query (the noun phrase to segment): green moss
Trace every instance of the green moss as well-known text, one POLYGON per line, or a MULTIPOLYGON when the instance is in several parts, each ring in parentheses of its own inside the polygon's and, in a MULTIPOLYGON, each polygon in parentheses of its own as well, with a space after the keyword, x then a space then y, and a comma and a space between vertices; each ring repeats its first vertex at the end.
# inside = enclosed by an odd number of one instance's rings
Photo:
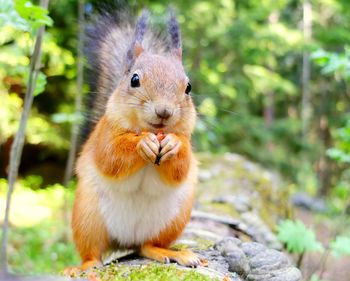
POLYGON ((232 204, 222 204, 209 202, 211 199, 222 195, 231 194, 238 195, 242 193, 246 194, 251 191, 250 205, 253 210, 258 213, 260 217, 270 229, 275 230, 276 222, 281 218, 291 217, 291 207, 289 203, 289 188, 285 187, 273 174, 262 167, 253 163, 242 157, 238 156, 232 161, 225 157, 225 155, 212 155, 203 153, 198 155, 202 167, 209 171, 213 170, 216 172, 208 179, 199 183, 197 191, 197 199, 201 204, 201 210, 221 215, 228 215, 239 220, 241 215, 239 210, 232 204))
MULTIPOLYGON (((191 246, 191 249, 196 250, 206 250, 213 246, 214 244, 214 242, 210 240, 201 237, 197 237, 195 236, 190 238, 197 244, 191 246)), ((175 250, 181 250, 188 249, 189 247, 188 245, 181 243, 177 243, 173 245, 172 246, 171 248, 175 250)))
POLYGON ((207 205, 207 207, 209 212, 212 212, 219 215, 230 216, 236 218, 238 218, 240 215, 232 206, 231 204, 212 202, 207 205))
MULTIPOLYGON (((174 265, 164 265, 162 264, 153 263, 145 265, 129 266, 123 265, 113 264, 107 267, 100 269, 95 269, 94 271, 99 279, 102 281, 131 281, 135 280, 152 281, 203 281, 220 280, 218 279, 214 279, 205 275, 198 273, 195 269, 191 270, 183 270, 179 269, 174 265)), ((91 271, 90 273, 85 274, 81 277, 86 277, 91 275, 91 271)))
POLYGON ((210 240, 203 238, 198 237, 194 237, 193 240, 197 242, 197 245, 193 247, 192 248, 192 249, 197 250, 206 250, 213 246, 214 244, 214 242, 210 240))
POLYGON ((177 243, 171 246, 171 248, 175 250, 184 250, 189 248, 188 245, 180 243, 177 243))

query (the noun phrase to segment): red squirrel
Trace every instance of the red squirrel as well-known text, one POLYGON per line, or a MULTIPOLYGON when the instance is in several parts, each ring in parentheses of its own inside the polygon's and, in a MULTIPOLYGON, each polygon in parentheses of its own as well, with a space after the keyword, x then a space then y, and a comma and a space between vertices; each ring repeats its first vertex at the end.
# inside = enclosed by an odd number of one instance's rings
POLYGON ((202 264, 200 258, 190 250, 172 250, 168 247, 180 236, 189 220, 194 199, 194 191, 197 180, 197 162, 191 147, 191 136, 196 122, 196 112, 191 96, 191 85, 183 67, 180 31, 175 15, 171 13, 168 23, 168 37, 156 35, 154 31, 147 28, 148 12, 144 11, 134 25, 105 13, 90 27, 87 45, 93 45, 89 62, 95 73, 95 84, 97 95, 91 107, 90 116, 93 121, 93 130, 84 145, 78 159, 76 168, 78 180, 72 219, 72 226, 74 242, 82 260, 79 270, 101 265, 103 254, 110 249, 135 248, 141 256, 165 263, 173 261, 186 266, 194 266, 202 264))

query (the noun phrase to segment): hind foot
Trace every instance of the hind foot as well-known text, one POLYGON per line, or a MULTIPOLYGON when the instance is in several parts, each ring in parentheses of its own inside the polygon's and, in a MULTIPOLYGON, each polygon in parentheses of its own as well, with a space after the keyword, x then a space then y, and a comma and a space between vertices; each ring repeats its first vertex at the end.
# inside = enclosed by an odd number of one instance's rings
POLYGON ((174 261, 181 265, 186 266, 193 267, 202 266, 206 266, 207 263, 199 258, 196 254, 189 250, 182 250, 178 251, 172 250, 156 247, 152 245, 144 245, 140 252, 141 256, 165 263, 169 263, 170 261, 174 261))

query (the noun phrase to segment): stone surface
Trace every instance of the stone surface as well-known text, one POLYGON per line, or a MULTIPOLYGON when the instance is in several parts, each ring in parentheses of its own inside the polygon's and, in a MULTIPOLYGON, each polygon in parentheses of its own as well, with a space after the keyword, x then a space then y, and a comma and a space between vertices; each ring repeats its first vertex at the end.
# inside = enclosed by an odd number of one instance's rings
POLYGON ((218 250, 225 259, 225 260, 228 265, 228 271, 237 273, 243 280, 262 281, 264 280, 269 281, 275 281, 279 280, 288 281, 296 281, 301 280, 301 274, 299 270, 293 266, 287 256, 283 253, 274 249, 270 249, 260 243, 252 242, 247 242, 243 243, 239 240, 234 238, 225 238, 214 245, 214 249, 218 250))
POLYGON ((309 210, 319 212, 325 212, 327 209, 326 203, 325 203, 324 199, 310 196, 309 194, 303 192, 299 192, 295 194, 294 194, 292 198, 292 201, 295 206, 301 207, 307 210, 309 210))
MULTIPOLYGON (((219 241, 209 248, 200 250, 195 250, 200 256, 208 261, 208 267, 198 267, 194 269, 190 269, 179 265, 175 265, 182 270, 195 270, 214 279, 222 280, 245 281, 301 281, 301 272, 292 265, 288 257, 283 253, 274 249, 270 249, 260 243, 252 242, 242 242, 241 240, 231 237, 227 237, 219 241)), ((140 266, 152 263, 149 259, 138 258, 134 255, 130 255, 119 259, 118 266, 140 266)), ((112 264, 108 266, 114 266, 112 264)))
MULTIPOLYGON (((282 245, 277 239, 273 232, 278 221, 282 218, 289 217, 291 213, 291 205, 289 201, 289 195, 288 186, 284 185, 277 174, 263 168, 259 165, 251 162, 239 155, 230 153, 219 156, 215 156, 208 154, 200 154, 199 158, 201 165, 197 195, 197 203, 196 208, 214 215, 226 215, 225 219, 227 220, 227 215, 238 226, 234 232, 237 234, 244 234, 254 241, 257 241, 275 249, 281 249, 282 245)), ((233 225, 229 224, 234 231, 233 225)))

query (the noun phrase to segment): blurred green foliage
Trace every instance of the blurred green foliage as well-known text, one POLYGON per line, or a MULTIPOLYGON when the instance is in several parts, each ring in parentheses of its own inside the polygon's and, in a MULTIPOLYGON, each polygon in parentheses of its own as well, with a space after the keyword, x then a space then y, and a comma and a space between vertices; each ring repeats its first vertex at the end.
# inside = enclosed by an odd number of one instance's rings
MULTIPOLYGON (((344 236, 334 234, 334 236, 330 237, 330 241, 323 247, 322 243, 317 240, 314 229, 306 227, 304 223, 298 220, 294 221, 290 220, 283 220, 278 225, 277 229, 278 235, 278 239, 285 244, 288 251, 299 255, 297 266, 305 270, 304 278, 307 276, 305 266, 302 266, 303 258, 305 254, 313 252, 323 252, 322 260, 324 260, 324 263, 317 266, 321 268, 316 268, 313 270, 320 270, 320 275, 322 276, 327 264, 326 262, 329 253, 336 257, 350 256, 350 237, 347 232, 344 236)), ((312 274, 310 281, 322 281, 316 274, 312 274)), ((344 224, 344 217, 341 217, 342 221, 339 223, 344 224)))
MULTIPOLYGON (((0 7, 1 34, 0 45, 0 94, 1 98, 0 111, 1 122, 0 123, 0 144, 4 143, 9 138, 17 131, 19 118, 22 106, 22 99, 28 79, 30 58, 34 42, 34 35, 40 25, 52 25, 52 19, 47 15, 48 11, 34 5, 29 1, 20 1, 4 1, 0 7)), ((74 69, 75 60, 71 51, 63 49, 57 44, 57 40, 47 33, 44 40, 43 50, 45 59, 43 72, 39 74, 36 87, 34 93, 36 96, 43 92, 47 83, 47 77, 52 77, 56 75, 68 75, 69 68, 74 69)), ((50 116, 43 112, 34 105, 27 129, 27 142, 33 144, 38 144, 42 143, 55 148, 68 149, 68 141, 62 133, 63 128, 55 125, 50 116)))
POLYGON ((71 242, 67 243, 63 238, 63 231, 67 231, 67 226, 64 226, 62 221, 47 221, 31 227, 12 228, 10 232, 9 263, 11 271, 27 275, 33 273, 44 273, 49 274, 61 272, 65 267, 76 264, 79 264, 79 259, 73 243, 71 242))
MULTIPOLYGON (((331 210, 332 211, 338 214, 346 212, 346 210, 350 208, 350 203, 349 199, 350 193, 350 169, 349 165, 350 161, 350 117, 347 112, 345 116, 347 116, 347 120, 343 128, 333 129, 334 145, 326 151, 326 155, 338 163, 340 172, 337 181, 331 191, 329 199, 331 210)), ((344 80, 346 83, 350 81, 350 50, 349 46, 345 46, 345 50, 344 53, 337 53, 327 52, 321 49, 315 51, 312 55, 313 60, 321 67, 321 72, 325 75, 331 75, 337 80, 344 80)))
POLYGON ((330 247, 332 250, 333 255, 338 256, 338 257, 344 255, 350 256, 350 237, 348 236, 337 236, 335 240, 330 243, 330 247))
POLYGON ((319 251, 323 251, 322 244, 316 240, 315 234, 312 230, 307 228, 301 221, 284 220, 279 223, 278 228, 278 236, 279 240, 285 243, 288 251, 292 253, 296 253, 301 254, 305 252, 319 251))
MULTIPOLYGON (((19 273, 27 275, 31 273, 45 273, 60 272, 66 267, 70 265, 78 264, 79 259, 71 239, 70 226, 64 222, 63 218, 62 207, 65 200, 69 209, 72 207, 74 193, 72 189, 67 190, 61 185, 57 184, 34 192, 32 188, 38 185, 42 179, 36 176, 30 176, 19 181, 16 186, 13 199, 11 215, 10 219, 11 223, 9 247, 8 253, 10 270, 19 273)), ((0 213, 3 213, 5 204, 7 180, 0 179, 0 213)))
POLYGON ((350 170, 349 166, 350 160, 350 119, 344 127, 336 130, 334 134, 335 138, 335 147, 331 148, 327 150, 327 155, 338 163, 341 168, 341 171, 338 182, 336 184, 332 189, 330 193, 329 201, 333 211, 337 213, 342 213, 350 208, 350 170))

